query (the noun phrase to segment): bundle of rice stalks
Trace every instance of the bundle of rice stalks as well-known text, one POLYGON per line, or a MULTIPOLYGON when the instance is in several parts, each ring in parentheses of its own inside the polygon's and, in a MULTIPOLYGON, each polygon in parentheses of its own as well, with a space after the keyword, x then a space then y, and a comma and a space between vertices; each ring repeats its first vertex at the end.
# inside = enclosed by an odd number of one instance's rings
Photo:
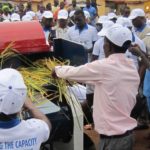
POLYGON ((29 67, 22 67, 18 68, 18 70, 22 75, 24 79, 28 91, 28 95, 32 101, 32 102, 37 103, 43 103, 40 101, 38 101, 37 97, 37 93, 40 94, 40 97, 48 97, 49 101, 57 98, 61 103, 63 101, 63 97, 65 97, 65 99, 69 105, 71 105, 74 109, 76 115, 77 113, 75 108, 78 108, 78 111, 79 109, 81 114, 82 112, 79 102, 72 99, 76 99, 76 96, 72 96, 73 94, 68 91, 68 85, 71 86, 76 83, 72 82, 70 82, 63 79, 54 79, 52 76, 52 72, 55 66, 59 66, 68 65, 71 63, 68 61, 63 61, 63 62, 55 58, 51 59, 42 59, 35 62, 33 62, 27 59, 27 58, 20 54, 14 49, 13 48, 13 43, 9 45, 8 46, 0 55, 1 63, 2 66, 3 61, 8 59, 13 56, 17 56, 20 60, 26 63, 29 67), (57 90, 49 89, 46 88, 46 85, 51 85, 57 88, 57 90))
POLYGON ((18 55, 20 53, 17 54, 13 48, 14 43, 13 42, 9 44, 0 54, 0 64, 1 66, 0 67, 2 68, 3 63, 8 59, 11 57, 18 55))
POLYGON ((18 69, 23 76, 26 86, 27 84, 28 91, 28 95, 34 103, 34 101, 37 101, 34 97, 38 91, 42 96, 48 97, 51 100, 57 98, 62 102, 62 98, 65 93, 66 93, 68 82, 62 79, 55 79, 51 76, 53 68, 58 65, 62 65, 70 63, 68 61, 64 62, 60 62, 60 61, 54 58, 53 60, 49 59, 45 59, 39 60, 35 62, 33 62, 32 66, 25 68, 22 67, 18 69), (58 90, 59 91, 54 91, 45 87, 47 85, 51 85, 57 88, 58 90), (51 92, 49 91, 52 91, 51 94, 46 94, 51 92))

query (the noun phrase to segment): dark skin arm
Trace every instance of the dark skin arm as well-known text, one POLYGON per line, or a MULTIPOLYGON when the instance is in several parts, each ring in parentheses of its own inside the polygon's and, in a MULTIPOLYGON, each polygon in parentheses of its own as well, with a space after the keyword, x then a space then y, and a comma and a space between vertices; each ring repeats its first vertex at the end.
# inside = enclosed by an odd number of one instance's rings
POLYGON ((35 107, 33 103, 32 103, 30 99, 28 99, 25 101, 24 108, 24 109, 28 111, 32 117, 38 119, 43 120, 46 124, 47 122, 47 124, 49 127, 50 130, 52 128, 52 126, 49 120, 43 113, 38 110, 39 109, 35 107))
POLYGON ((150 69, 150 60, 149 60, 144 52, 142 52, 138 45, 135 45, 131 47, 130 46, 129 50, 132 54, 137 56, 141 58, 141 63, 144 64, 145 67, 149 69, 150 69))

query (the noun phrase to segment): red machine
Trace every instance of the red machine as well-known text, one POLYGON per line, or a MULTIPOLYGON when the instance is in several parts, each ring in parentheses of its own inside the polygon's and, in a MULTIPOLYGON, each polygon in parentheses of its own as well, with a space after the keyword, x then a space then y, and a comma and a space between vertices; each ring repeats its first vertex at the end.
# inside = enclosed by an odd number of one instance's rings
POLYGON ((11 42, 14 42, 14 48, 18 51, 23 54, 31 53, 48 52, 49 50, 49 45, 47 45, 42 27, 38 21, 32 21, 30 22, 14 22, 0 23, 0 52, 4 50, 11 42))

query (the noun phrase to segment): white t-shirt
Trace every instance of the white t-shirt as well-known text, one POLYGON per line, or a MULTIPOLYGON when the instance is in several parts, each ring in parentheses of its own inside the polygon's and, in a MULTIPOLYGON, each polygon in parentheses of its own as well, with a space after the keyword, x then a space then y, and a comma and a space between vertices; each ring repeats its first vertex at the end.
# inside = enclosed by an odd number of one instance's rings
POLYGON ((0 129, 0 149, 3 150, 39 150, 42 143, 48 140, 50 132, 48 125, 43 121, 38 119, 31 119, 27 120, 22 120, 17 126, 7 129, 0 129))
POLYGON ((69 86, 68 87, 69 92, 74 94, 77 99, 82 102, 83 101, 86 99, 86 87, 82 85, 79 84, 75 84, 77 85, 69 86))
POLYGON ((103 45, 104 47, 104 37, 100 37, 100 39, 99 39, 95 42, 92 54, 98 56, 99 61, 100 60, 104 58, 105 58, 104 50, 103 45))
POLYGON ((82 31, 79 31, 79 30, 76 25, 73 26, 68 29, 67 35, 67 39, 71 41, 77 42, 81 44, 86 48, 84 49, 91 49, 93 46, 93 42, 97 41, 98 37, 97 35, 97 31, 96 28, 90 25, 86 24, 86 25, 82 31))
POLYGON ((8 13, 7 17, 4 13, 2 16, 4 20, 10 20, 11 17, 8 13))
POLYGON ((41 22, 42 20, 42 16, 44 12, 42 14, 39 10, 37 13, 36 11, 36 15, 39 21, 41 22))

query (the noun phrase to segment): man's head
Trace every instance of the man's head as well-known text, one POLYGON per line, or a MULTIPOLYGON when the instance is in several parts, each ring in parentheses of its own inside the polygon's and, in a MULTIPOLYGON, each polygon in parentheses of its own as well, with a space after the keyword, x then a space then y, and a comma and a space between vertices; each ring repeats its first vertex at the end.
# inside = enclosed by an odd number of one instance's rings
POLYGON ((56 8, 59 4, 59 0, 54 0, 54 5, 56 8))
POLYGON ((21 111, 21 109, 25 101, 27 93, 27 89, 22 76, 17 70, 13 69, 8 69, 8 68, 0 71, 0 113, 2 113, 6 115, 10 115, 15 114, 21 111))
POLYGON ((88 9, 91 5, 91 1, 90 0, 86 0, 86 7, 88 7, 88 9))
POLYGON ((114 22, 115 23, 116 23, 117 17, 117 15, 115 13, 111 12, 112 13, 108 13, 108 19, 114 22))
POLYGON ((60 4, 60 9, 64 9, 65 5, 64 1, 63 3, 62 1, 60 4))
POLYGON ((108 20, 102 23, 102 28, 100 32, 98 32, 98 35, 101 36, 105 36, 105 34, 109 28, 113 26, 114 24, 112 21, 108 20))
POLYGON ((18 7, 20 12, 23 12, 24 11, 24 7, 23 3, 19 3, 18 7))
POLYGON ((46 6, 46 10, 51 11, 52 9, 51 3, 48 3, 46 6))
POLYGON ((105 35, 104 42, 104 52, 106 57, 107 57, 112 54, 117 53, 125 53, 128 48, 130 47, 132 39, 132 34, 131 32, 128 28, 124 27, 120 26, 122 25, 114 25, 108 29, 104 34, 105 35))
POLYGON ((72 6, 75 7, 76 7, 76 0, 72 0, 72 6))
POLYGON ((76 11, 75 11, 74 15, 74 19, 75 23, 79 29, 83 29, 86 23, 86 21, 84 13, 82 10, 78 10, 76 11))
POLYGON ((62 28, 66 28, 67 24, 68 16, 68 11, 66 10, 60 10, 58 13, 58 19, 59 27, 62 28))
POLYGON ((30 1, 27 3, 26 10, 27 11, 31 11, 32 9, 32 3, 30 1))
POLYGON ((45 8, 43 5, 39 5, 39 10, 42 14, 44 12, 45 8))
POLYGON ((100 16, 96 24, 96 28, 99 33, 103 27, 103 23, 109 20, 108 17, 109 16, 100 16))
POLYGON ((129 18, 130 12, 130 7, 126 6, 121 9, 121 14, 122 16, 127 18, 128 16, 129 18))
POLYGON ((45 28, 49 28, 53 26, 53 15, 51 11, 45 11, 42 16, 42 23, 45 28))
POLYGON ((130 15, 129 18, 130 19, 131 19, 134 26, 134 27, 139 28, 143 26, 146 22, 145 13, 143 10, 138 8, 139 9, 136 9, 132 10, 130 15))
POLYGON ((118 18, 116 23, 122 25, 124 27, 126 27, 131 30, 132 33, 132 23, 130 19, 129 18, 121 17, 119 18, 118 18))

